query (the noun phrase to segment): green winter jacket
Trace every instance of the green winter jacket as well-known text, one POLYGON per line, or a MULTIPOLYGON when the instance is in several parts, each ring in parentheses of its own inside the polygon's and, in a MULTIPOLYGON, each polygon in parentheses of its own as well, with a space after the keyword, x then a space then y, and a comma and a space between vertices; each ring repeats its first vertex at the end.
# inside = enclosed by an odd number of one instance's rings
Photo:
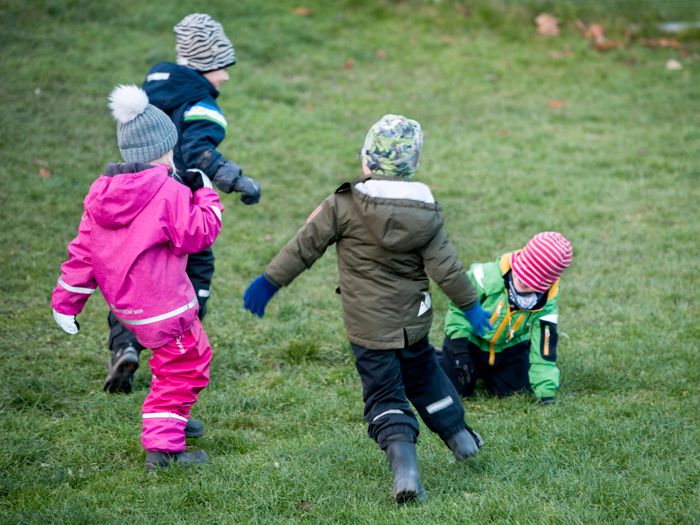
POLYGON ((428 276, 432 277, 454 304, 465 310, 476 303, 476 292, 443 228, 443 216, 428 186, 423 183, 396 178, 370 176, 341 186, 315 209, 298 232, 266 267, 265 276, 278 286, 285 286, 317 260, 330 244, 336 244, 338 267, 345 328, 350 342, 372 349, 397 349, 416 342, 428 334, 432 320, 432 305, 428 276))
POLYGON ((486 310, 493 313, 490 319, 493 329, 479 337, 472 333, 472 328, 458 308, 451 304, 446 316, 444 333, 452 339, 466 338, 489 354, 489 363, 494 364, 495 354, 524 341, 530 341, 530 359, 529 378, 532 389, 538 398, 554 397, 560 385, 560 372, 556 364, 558 308, 557 301, 559 281, 555 282, 540 302, 531 310, 511 310, 508 299, 508 293, 504 279, 511 270, 511 252, 501 256, 496 262, 473 265, 468 272, 469 277, 475 286, 482 306, 486 310))

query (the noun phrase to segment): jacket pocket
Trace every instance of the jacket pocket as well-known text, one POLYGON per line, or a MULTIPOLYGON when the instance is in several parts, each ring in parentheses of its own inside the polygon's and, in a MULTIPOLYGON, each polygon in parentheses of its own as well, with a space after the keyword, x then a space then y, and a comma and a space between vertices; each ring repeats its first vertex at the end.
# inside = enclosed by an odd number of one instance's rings
POLYGON ((540 323, 541 332, 540 343, 540 350, 541 356, 544 360, 554 362, 556 361, 557 346, 558 340, 557 324, 550 322, 541 320, 540 323))

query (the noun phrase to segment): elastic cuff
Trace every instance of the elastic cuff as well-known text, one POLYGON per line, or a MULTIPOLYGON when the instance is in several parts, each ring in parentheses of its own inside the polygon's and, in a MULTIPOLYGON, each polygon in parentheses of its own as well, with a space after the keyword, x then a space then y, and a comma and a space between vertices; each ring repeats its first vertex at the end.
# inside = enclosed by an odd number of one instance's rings
POLYGON ((377 442, 382 450, 385 450, 390 443, 397 441, 403 441, 411 443, 416 443, 418 435, 418 433, 415 429, 408 425, 402 425, 392 425, 383 430, 377 438, 377 442))
POLYGON ((462 422, 451 426, 446 428, 439 433, 440 438, 446 443, 448 439, 449 439, 456 434, 461 431, 467 429, 467 424, 463 420, 462 422))

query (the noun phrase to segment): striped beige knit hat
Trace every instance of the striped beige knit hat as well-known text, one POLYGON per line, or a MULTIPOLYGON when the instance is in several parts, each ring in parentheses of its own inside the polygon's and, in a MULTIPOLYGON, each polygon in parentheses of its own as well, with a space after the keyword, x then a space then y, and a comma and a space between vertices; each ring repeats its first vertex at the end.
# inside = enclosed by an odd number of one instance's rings
POLYGON ((190 67, 200 72, 209 72, 228 67, 236 64, 235 51, 231 42, 227 37, 221 24, 208 15, 200 13, 195 13, 187 16, 176 25, 173 29, 176 35, 176 47, 177 63, 190 67))
POLYGON ((570 242, 561 234, 557 232, 540 232, 530 239, 522 250, 513 254, 511 262, 512 270, 519 279, 538 292, 545 292, 557 281, 564 270, 571 264, 573 252, 570 242))

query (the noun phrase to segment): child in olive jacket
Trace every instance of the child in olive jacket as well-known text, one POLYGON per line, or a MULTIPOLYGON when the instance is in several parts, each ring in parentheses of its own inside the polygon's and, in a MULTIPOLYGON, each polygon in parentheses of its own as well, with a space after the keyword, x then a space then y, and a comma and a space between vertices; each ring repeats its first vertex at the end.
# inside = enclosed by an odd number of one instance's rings
POLYGON ((458 307, 451 304, 445 319, 445 339, 440 360, 441 365, 462 396, 471 396, 477 379, 482 378, 491 394, 505 396, 522 391, 532 391, 540 402, 549 403, 554 402, 559 385, 560 372, 556 365, 558 334, 558 314, 559 276, 572 261, 572 247, 568 240, 556 232, 541 232, 531 238, 523 249, 500 256, 495 262, 472 265, 468 274, 477 291, 482 306, 493 313, 490 321, 494 328, 478 335, 465 320, 458 307))
POLYGON ((312 212, 305 224, 245 291, 244 307, 262 317, 267 303, 278 289, 289 284, 320 257, 331 244, 336 244, 345 327, 356 359, 356 366, 362 380, 368 433, 386 453, 394 474, 393 497, 399 504, 424 497, 418 473, 415 444, 419 431, 418 423, 409 405, 410 400, 429 429, 438 433, 459 460, 475 455, 484 441, 467 426, 458 394, 438 364, 434 349, 427 340, 432 318, 431 297, 428 276, 432 277, 457 307, 466 314, 478 333, 488 327, 488 313, 481 309, 474 289, 444 231, 441 211, 427 184, 407 180, 415 171, 422 146, 422 131, 419 123, 401 116, 386 115, 369 130, 361 153, 364 176, 352 183, 344 183, 312 212))

